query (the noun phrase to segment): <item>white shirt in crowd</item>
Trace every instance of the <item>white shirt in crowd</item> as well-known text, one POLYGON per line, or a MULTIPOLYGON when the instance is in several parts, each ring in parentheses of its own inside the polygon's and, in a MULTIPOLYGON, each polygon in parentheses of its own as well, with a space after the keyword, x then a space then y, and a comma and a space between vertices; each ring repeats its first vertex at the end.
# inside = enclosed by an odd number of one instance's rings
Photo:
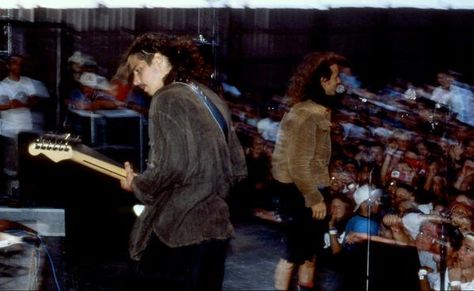
POLYGON ((472 111, 474 104, 474 97, 473 93, 469 90, 455 85, 451 85, 448 90, 441 87, 435 88, 430 99, 447 107, 455 113, 457 114, 456 118, 460 121, 468 124, 474 126, 474 114, 472 111))
POLYGON ((262 135, 262 138, 268 141, 271 141, 276 142, 279 127, 280 123, 269 118, 264 118, 260 120, 259 120, 257 124, 257 128, 258 132, 262 135))
MULTIPOLYGON (((20 131, 40 130, 43 122, 43 117, 40 113, 34 112, 33 114, 29 108, 24 107, 22 108, 16 108, 5 110, 1 112, 1 121, 0 134, 9 137, 16 137, 20 131)), ((0 96, 0 102, 5 103, 13 100, 17 100, 23 103, 27 103, 29 96, 36 96, 40 98, 50 98, 49 94, 46 88, 42 82, 27 77, 21 76, 19 81, 14 81, 7 77, 0 82, 0 96)))
MULTIPOLYGON (((433 290, 441 290, 441 279, 440 273, 429 273, 427 276, 430 285, 433 290)), ((461 282, 460 286, 461 290, 467 290, 471 291, 474 290, 474 280, 473 280, 469 282, 461 282)), ((449 279, 449 270, 448 268, 445 274, 445 285, 443 289, 442 290, 450 290, 450 285, 451 281, 449 279)))

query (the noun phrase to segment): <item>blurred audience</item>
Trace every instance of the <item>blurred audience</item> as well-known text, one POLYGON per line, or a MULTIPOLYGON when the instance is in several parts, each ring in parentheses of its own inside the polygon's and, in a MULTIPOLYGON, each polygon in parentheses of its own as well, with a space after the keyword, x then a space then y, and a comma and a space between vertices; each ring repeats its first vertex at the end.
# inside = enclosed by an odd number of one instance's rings
MULTIPOLYGON (((349 252, 356 243, 372 240, 392 245, 417 248, 421 265, 430 274, 440 274, 440 265, 444 260, 452 269, 456 261, 461 239, 473 231, 474 183, 474 130, 471 117, 472 88, 465 83, 461 83, 459 75, 450 71, 439 72, 436 84, 424 84, 417 86, 399 79, 388 85, 386 89, 375 93, 364 88, 350 70, 343 70, 342 80, 347 89, 340 107, 332 112, 333 122, 331 133, 332 145, 332 159, 330 165, 330 181, 329 193, 332 198, 328 204, 328 209, 336 208, 341 196, 355 204, 356 212, 346 225, 345 230, 333 230, 338 239, 333 239, 328 232, 325 239, 327 250, 338 252, 341 237, 349 252), (447 246, 448 255, 441 255, 442 246, 447 246), (379 188, 374 198, 369 194, 379 188)), ((270 113, 270 109, 262 115, 249 114, 249 105, 230 103, 233 109, 234 119, 242 137, 252 136, 260 130, 255 124, 267 122, 264 118, 270 113)), ((328 221, 334 221, 336 212, 327 215, 328 221)), ((437 287, 428 285, 428 289, 437 287)))
POLYGON ((14 54, 7 57, 7 67, 9 74, 0 83, 0 99, 1 121, 0 126, 1 144, 3 152, 2 167, 2 176, 6 174, 6 191, 13 196, 13 192, 18 190, 18 170, 19 160, 18 137, 20 133, 29 132, 41 133, 44 128, 44 114, 47 108, 50 95, 45 85, 40 81, 24 76, 22 71, 25 59, 22 55, 14 54))
POLYGON ((116 100, 114 96, 107 93, 111 88, 110 84, 106 78, 90 72, 84 72, 79 79, 80 88, 73 91, 67 101, 68 108, 74 110, 88 110, 111 109, 119 108, 124 106, 123 102, 116 100))

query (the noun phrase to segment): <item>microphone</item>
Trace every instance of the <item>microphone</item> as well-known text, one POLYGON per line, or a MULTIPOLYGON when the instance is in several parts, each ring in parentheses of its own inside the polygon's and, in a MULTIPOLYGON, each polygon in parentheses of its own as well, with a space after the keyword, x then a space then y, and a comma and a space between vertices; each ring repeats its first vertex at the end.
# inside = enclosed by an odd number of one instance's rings
POLYGON ((342 94, 347 91, 346 90, 346 89, 344 85, 342 84, 338 84, 336 88, 336 93, 338 94, 342 94))

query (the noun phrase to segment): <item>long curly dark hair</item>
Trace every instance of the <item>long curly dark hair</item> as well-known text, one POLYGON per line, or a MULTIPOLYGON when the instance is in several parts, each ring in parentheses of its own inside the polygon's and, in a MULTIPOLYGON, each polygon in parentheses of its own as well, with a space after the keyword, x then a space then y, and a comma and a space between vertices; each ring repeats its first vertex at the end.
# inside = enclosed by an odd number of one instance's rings
POLYGON ((211 78, 212 70, 211 66, 205 63, 203 57, 200 52, 198 47, 192 38, 185 36, 176 36, 153 32, 149 32, 139 36, 134 40, 124 57, 127 58, 132 55, 136 56, 138 59, 145 60, 147 64, 151 64, 154 54, 158 52, 167 57, 172 67, 171 71, 167 75, 164 80, 164 84, 167 85, 175 81, 187 82, 193 80, 204 84, 209 85, 211 78))
POLYGON ((310 99, 316 102, 324 105, 326 103, 325 92, 321 85, 320 80, 323 77, 329 79, 332 73, 330 67, 332 64, 344 65, 347 63, 346 59, 342 56, 332 52, 313 52, 306 55, 298 66, 290 81, 286 94, 291 98, 293 104, 310 99))

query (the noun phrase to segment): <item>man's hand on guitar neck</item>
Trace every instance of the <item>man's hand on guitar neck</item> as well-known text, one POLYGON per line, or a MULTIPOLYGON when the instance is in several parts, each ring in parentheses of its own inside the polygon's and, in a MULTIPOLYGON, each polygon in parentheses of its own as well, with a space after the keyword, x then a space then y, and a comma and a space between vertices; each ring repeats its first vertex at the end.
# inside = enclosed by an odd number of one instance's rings
POLYGON ((121 188, 127 191, 132 192, 131 184, 135 176, 137 176, 137 175, 133 170, 129 162, 125 162, 124 165, 124 166, 126 173, 126 178, 121 180, 120 179, 121 188))
MULTIPOLYGON (((137 176, 137 175, 133 170, 129 162, 125 162, 124 165, 126 176, 125 178, 120 180, 121 188, 127 191, 132 192, 131 184, 135 176, 137 176)), ((133 206, 133 211, 137 217, 144 211, 145 207, 146 206, 139 204, 137 204, 133 206)))

